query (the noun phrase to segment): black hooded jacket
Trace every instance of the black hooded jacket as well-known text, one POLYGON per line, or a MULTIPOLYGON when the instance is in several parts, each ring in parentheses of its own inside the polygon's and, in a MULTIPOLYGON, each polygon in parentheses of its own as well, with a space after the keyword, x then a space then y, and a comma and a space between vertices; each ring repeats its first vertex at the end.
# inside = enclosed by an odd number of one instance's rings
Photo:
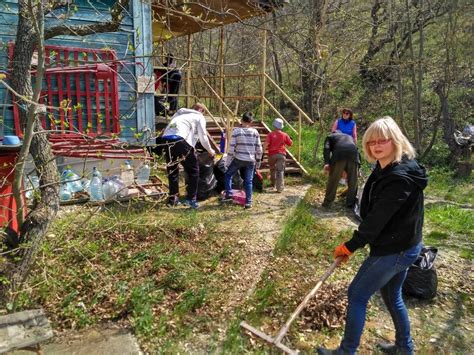
POLYGON ((365 185, 361 201, 360 213, 362 221, 358 228, 354 233, 352 239, 345 243, 346 247, 352 252, 369 244, 371 256, 382 256, 401 252, 421 242, 424 213, 424 201, 423 190, 427 185, 427 179, 425 168, 416 161, 403 157, 401 162, 389 164, 383 170, 378 163, 365 185))
POLYGON ((360 164, 360 160, 359 155, 356 144, 354 142, 352 136, 339 132, 335 132, 326 137, 324 145, 323 155, 325 164, 333 164, 339 161, 345 160, 355 162, 360 164))

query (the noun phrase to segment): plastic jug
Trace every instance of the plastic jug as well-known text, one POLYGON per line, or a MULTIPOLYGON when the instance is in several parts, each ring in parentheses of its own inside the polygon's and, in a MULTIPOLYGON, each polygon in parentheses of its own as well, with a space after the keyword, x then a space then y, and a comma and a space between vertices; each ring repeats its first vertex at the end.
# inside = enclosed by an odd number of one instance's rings
POLYGON ((128 189, 127 187, 121 179, 117 176, 112 176, 112 178, 110 179, 115 185, 115 190, 116 190, 119 197, 124 197, 128 196, 128 189))
POLYGON ((136 179, 138 184, 140 185, 147 184, 149 180, 150 172, 151 171, 150 167, 146 161, 140 168, 137 173, 136 179))
POLYGON ((111 199, 117 194, 119 189, 117 184, 113 181, 110 179, 104 179, 104 182, 102 186, 103 194, 105 200, 107 200, 111 199))
POLYGON ((64 170, 61 176, 61 182, 64 183, 68 184, 69 188, 70 189, 72 193, 78 192, 83 190, 79 175, 78 175, 73 171, 71 169, 67 169, 65 170, 64 170))
POLYGON ((63 201, 67 201, 71 200, 72 196, 72 193, 70 189, 68 184, 61 184, 61 187, 59 192, 60 200, 63 201))
POLYGON ((102 186, 102 182, 97 171, 95 171, 94 170, 92 179, 90 183, 89 190, 90 200, 93 201, 102 201, 104 198, 102 186))
POLYGON ((121 179, 125 185, 127 187, 133 184, 134 182, 134 172, 132 167, 129 161, 127 160, 124 165, 122 169, 121 175, 121 179))

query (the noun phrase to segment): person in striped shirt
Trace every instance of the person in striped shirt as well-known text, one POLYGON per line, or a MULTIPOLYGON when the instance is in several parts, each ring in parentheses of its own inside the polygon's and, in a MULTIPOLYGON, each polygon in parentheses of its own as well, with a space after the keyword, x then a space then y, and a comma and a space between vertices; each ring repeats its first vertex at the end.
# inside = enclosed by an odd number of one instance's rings
POLYGON ((246 199, 245 208, 252 208, 252 199, 253 177, 256 169, 260 167, 263 151, 259 133, 255 128, 252 128, 253 116, 252 112, 245 112, 242 117, 240 126, 233 129, 228 153, 226 161, 226 171, 224 180, 225 188, 225 196, 223 201, 232 201, 232 176, 238 171, 244 172, 243 181, 244 179, 244 187, 246 195, 246 199))

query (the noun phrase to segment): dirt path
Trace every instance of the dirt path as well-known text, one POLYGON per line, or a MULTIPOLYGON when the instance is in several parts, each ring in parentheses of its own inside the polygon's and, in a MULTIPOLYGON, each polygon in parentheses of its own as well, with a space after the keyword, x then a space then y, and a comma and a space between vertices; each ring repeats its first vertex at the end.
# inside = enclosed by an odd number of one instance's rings
POLYGON ((247 299, 252 295, 258 282, 269 263, 277 240, 280 235, 286 219, 292 212, 297 203, 304 197, 310 186, 310 184, 287 186, 282 193, 268 191, 254 196, 254 206, 251 212, 251 220, 246 219, 242 222, 248 233, 243 233, 238 242, 244 251, 242 257, 245 261, 240 269, 234 271, 232 277, 232 287, 226 297, 226 301, 219 311, 220 316, 211 327, 219 330, 220 338, 216 343, 216 339, 212 339, 210 334, 195 334, 194 339, 183 344, 187 353, 198 354, 208 353, 210 344, 215 343, 219 344, 224 340, 229 324, 230 315, 234 314, 235 309, 244 304, 247 299))
POLYGON ((228 296, 229 301, 224 308, 225 311, 232 309, 241 304, 253 293, 256 285, 260 279, 262 272, 266 269, 277 239, 281 232, 283 224, 299 201, 304 197, 310 185, 303 185, 301 186, 289 186, 282 193, 270 192, 258 195, 252 217, 258 217, 258 223, 256 223, 252 233, 246 235, 238 242, 245 247, 246 254, 245 270, 240 270, 235 274, 239 276, 234 281, 234 287, 228 296))

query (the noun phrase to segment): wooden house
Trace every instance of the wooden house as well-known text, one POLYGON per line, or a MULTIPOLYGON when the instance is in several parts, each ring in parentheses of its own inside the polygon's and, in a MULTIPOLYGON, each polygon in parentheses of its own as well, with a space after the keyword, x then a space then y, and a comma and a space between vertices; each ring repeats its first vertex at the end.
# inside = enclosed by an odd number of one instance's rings
MULTIPOLYGON (((50 106, 60 107, 65 105, 72 109, 55 111, 49 110, 42 118, 44 127, 67 136, 78 132, 93 136, 119 137, 129 142, 144 143, 153 136, 155 124, 154 104, 153 43, 227 24, 264 13, 272 9, 275 2, 267 0, 216 0, 195 2, 190 6, 173 1, 155 0, 130 0, 130 7, 127 11, 118 32, 101 33, 85 36, 61 36, 46 41, 46 67, 41 98, 42 102, 50 106)), ((110 17, 110 9, 116 1, 110 0, 89 1, 85 0, 71 0, 61 9, 46 15, 45 22, 46 27, 60 23, 69 24, 90 24, 107 21, 110 17)), ((17 0, 2 0, 0 6, 0 70, 8 74, 14 48, 18 18, 17 0)), ((15 98, 4 85, 0 85, 0 136, 14 134, 21 135, 19 120, 20 106, 15 104, 15 98)), ((33 59, 31 72, 34 77, 35 64, 33 59)))

